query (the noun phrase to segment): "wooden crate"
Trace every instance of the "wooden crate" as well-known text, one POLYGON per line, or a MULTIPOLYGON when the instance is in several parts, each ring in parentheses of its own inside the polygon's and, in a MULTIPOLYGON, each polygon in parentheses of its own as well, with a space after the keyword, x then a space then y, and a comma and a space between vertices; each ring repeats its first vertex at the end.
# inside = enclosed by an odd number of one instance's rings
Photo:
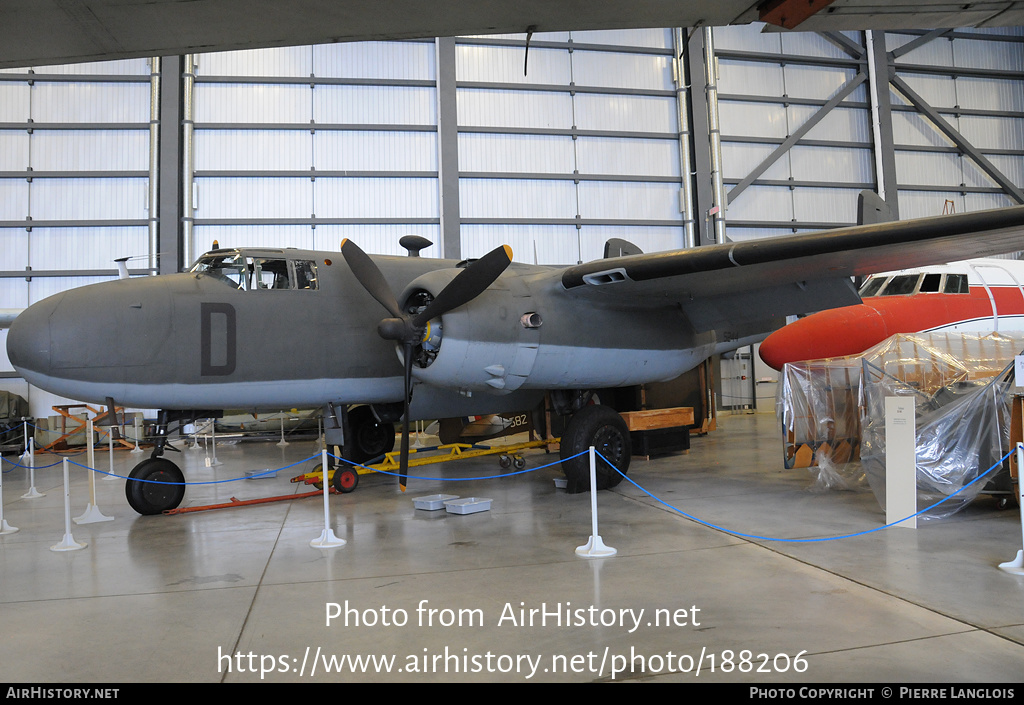
POLYGON ((689 426, 694 425, 694 411, 692 407, 676 407, 672 408, 625 412, 620 414, 625 421, 629 431, 638 431, 689 426))

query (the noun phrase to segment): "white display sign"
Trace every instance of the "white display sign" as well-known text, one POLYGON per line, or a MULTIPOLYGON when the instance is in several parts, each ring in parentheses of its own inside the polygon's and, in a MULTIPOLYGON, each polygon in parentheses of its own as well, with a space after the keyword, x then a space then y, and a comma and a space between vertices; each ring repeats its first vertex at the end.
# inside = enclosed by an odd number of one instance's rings
POLYGON ((914 400, 903 397, 885 397, 886 441, 885 449, 886 465, 886 523, 908 528, 916 528, 917 497, 916 484, 916 420, 914 400), (911 517, 905 521, 899 522, 906 517, 911 517))

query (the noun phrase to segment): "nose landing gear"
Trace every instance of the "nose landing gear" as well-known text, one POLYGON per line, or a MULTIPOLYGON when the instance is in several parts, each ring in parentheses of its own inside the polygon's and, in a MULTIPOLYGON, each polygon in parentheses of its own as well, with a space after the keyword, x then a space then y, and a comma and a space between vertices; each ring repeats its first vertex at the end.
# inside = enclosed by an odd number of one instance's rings
POLYGON ((166 448, 176 449, 168 445, 168 425, 175 420, 178 424, 177 428, 198 418, 218 418, 224 415, 222 411, 191 411, 183 412, 160 410, 156 431, 157 438, 151 457, 137 464, 130 473, 125 488, 126 498, 130 506, 138 513, 144 515, 155 515, 178 507, 183 499, 185 491, 184 476, 179 467, 171 461, 162 457, 166 448))

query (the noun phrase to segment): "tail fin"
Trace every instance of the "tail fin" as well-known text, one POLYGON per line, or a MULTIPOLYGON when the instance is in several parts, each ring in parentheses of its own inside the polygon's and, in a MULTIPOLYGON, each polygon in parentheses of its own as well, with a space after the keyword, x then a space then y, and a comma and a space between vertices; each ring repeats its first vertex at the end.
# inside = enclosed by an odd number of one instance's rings
POLYGON ((878 223, 891 222, 894 218, 890 207, 878 194, 873 191, 867 190, 862 190, 858 197, 858 225, 866 225, 878 223))

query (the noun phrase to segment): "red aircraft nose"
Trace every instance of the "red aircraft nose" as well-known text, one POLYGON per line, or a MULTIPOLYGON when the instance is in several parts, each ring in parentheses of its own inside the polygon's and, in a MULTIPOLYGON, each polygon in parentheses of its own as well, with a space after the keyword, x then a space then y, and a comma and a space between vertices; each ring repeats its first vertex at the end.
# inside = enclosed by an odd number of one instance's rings
POLYGON ((760 346, 760 356, 765 363, 780 371, 785 363, 857 354, 883 340, 891 335, 885 320, 874 308, 862 304, 815 313, 790 324, 770 335, 760 346))

